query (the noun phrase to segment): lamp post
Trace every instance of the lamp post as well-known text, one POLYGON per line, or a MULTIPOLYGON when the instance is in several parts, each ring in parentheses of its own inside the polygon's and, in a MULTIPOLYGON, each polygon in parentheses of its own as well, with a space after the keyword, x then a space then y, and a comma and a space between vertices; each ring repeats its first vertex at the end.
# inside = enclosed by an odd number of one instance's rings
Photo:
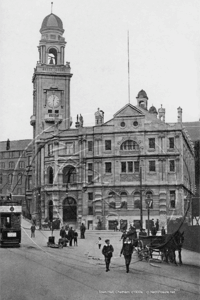
POLYGON ((146 199, 147 208, 148 216, 148 235, 149 237, 149 233, 150 229, 149 226, 149 222, 150 208, 152 204, 152 200, 148 198, 149 199, 146 199))

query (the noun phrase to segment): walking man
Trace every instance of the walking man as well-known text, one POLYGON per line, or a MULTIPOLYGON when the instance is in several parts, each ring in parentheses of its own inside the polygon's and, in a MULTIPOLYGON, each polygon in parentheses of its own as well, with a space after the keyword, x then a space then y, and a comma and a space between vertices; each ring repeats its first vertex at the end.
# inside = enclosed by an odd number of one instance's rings
POLYGON ((120 256, 123 254, 124 256, 126 268, 126 273, 129 273, 129 266, 132 258, 132 254, 134 249, 134 247, 130 239, 129 240, 128 236, 123 244, 121 251, 120 256))
POLYGON ((113 247, 110 243, 110 240, 108 239, 106 239, 105 242, 106 243, 103 248, 102 250, 102 254, 103 254, 105 258, 106 268, 106 272, 110 271, 109 267, 112 255, 113 251, 114 253, 114 249, 113 247))

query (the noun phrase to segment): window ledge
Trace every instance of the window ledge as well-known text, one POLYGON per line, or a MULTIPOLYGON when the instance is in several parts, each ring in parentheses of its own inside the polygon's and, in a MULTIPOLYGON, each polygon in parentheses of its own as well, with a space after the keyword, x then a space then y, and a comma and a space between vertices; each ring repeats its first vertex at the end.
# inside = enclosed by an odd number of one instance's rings
POLYGON ((154 148, 150 148, 149 147, 148 152, 155 152, 157 150, 154 148))

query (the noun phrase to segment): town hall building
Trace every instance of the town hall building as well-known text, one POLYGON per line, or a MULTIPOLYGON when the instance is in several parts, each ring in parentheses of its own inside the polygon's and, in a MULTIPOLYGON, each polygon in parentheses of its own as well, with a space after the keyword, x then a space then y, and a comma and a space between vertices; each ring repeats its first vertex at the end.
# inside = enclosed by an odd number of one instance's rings
POLYGON ((111 120, 104 122, 104 111, 98 108, 94 115, 94 126, 84 127, 84 116, 78 115, 73 128, 70 112, 71 99, 70 94, 70 82, 72 78, 70 63, 65 61, 65 43, 63 24, 60 18, 52 13, 44 18, 40 31, 41 37, 38 48, 39 52, 39 60, 36 65, 32 79, 33 85, 33 114, 30 121, 33 128, 32 155, 32 213, 41 223, 48 219, 51 220, 57 218, 63 223, 77 227, 83 222, 87 228, 94 228, 112 229, 116 221, 120 224, 127 224, 134 222, 136 226, 147 228, 147 212, 149 207, 150 219, 158 219, 161 226, 166 226, 169 219, 183 216, 185 212, 190 210, 188 202, 194 192, 194 151, 192 143, 182 124, 182 110, 179 106, 177 113, 177 123, 167 124, 165 120, 165 109, 161 106, 158 110, 154 107, 148 107, 148 96, 144 90, 139 91, 134 104, 128 103, 116 112, 111 120))

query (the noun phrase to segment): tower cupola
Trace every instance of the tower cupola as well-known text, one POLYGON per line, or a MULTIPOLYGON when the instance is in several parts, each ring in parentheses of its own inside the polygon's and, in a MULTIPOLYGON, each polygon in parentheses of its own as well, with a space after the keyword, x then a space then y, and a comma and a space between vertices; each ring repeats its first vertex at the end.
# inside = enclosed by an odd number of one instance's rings
POLYGON ((42 23, 40 31, 41 35, 41 38, 40 43, 38 48, 39 50, 39 61, 41 64, 60 65, 64 65, 64 50, 66 42, 65 43, 65 38, 62 36, 64 32, 62 20, 57 16, 52 13, 47 16, 44 19, 42 23))

